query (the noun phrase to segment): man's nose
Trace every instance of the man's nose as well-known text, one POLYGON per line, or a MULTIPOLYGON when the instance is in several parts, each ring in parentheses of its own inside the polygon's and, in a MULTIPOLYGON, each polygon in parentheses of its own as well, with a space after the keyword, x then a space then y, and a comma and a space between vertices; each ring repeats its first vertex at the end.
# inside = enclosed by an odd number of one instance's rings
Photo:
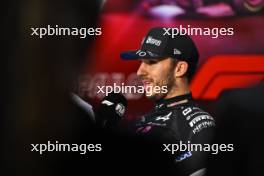
POLYGON ((137 71, 137 76, 142 76, 146 75, 147 71, 146 70, 146 64, 143 62, 142 61, 137 71))

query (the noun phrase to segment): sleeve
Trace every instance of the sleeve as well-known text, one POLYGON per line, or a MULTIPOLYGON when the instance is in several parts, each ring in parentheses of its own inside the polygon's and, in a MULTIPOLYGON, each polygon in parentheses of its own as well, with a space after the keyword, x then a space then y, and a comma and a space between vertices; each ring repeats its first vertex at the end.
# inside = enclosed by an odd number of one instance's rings
POLYGON ((180 142, 180 145, 184 145, 182 149, 175 158, 174 161, 177 166, 177 169, 182 171, 182 175, 204 175, 206 170, 207 160, 212 148, 211 149, 211 144, 214 133, 215 127, 215 121, 213 117, 208 113, 197 107, 185 107, 181 112, 181 132, 183 137, 180 142))

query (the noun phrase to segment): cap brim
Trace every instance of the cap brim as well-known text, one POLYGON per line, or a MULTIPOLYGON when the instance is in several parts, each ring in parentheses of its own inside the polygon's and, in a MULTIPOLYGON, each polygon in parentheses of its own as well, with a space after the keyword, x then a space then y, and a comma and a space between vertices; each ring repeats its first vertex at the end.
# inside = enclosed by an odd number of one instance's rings
POLYGON ((121 59, 124 60, 130 60, 145 59, 155 59, 163 57, 161 56, 160 56, 151 52, 147 51, 137 50, 133 51, 122 52, 120 55, 121 59))

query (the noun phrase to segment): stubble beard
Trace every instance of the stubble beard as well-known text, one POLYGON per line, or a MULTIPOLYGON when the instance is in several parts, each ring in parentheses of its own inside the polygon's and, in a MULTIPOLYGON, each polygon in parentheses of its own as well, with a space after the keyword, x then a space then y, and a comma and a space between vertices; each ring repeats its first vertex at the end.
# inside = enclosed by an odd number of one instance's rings
POLYGON ((155 101, 157 101, 166 97, 167 97, 167 95, 172 94, 174 94, 172 93, 176 91, 175 79, 173 73, 173 69, 171 68, 168 73, 165 80, 163 80, 152 86, 160 86, 158 87, 162 88, 162 86, 167 86, 167 93, 153 93, 153 94, 149 96, 145 96, 149 99, 155 101))

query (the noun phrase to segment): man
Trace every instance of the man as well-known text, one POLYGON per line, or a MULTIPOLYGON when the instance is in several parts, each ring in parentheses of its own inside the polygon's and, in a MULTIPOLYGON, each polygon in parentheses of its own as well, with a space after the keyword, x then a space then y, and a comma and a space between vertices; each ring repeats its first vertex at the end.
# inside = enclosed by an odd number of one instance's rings
MULTIPOLYGON (((146 96, 150 99, 155 101, 155 106, 153 110, 145 115, 133 126, 136 133, 164 144, 177 144, 181 143, 190 144, 210 144, 215 124, 214 120, 209 114, 198 107, 193 100, 189 87, 189 82, 195 71, 199 55, 196 46, 190 37, 185 35, 179 35, 173 38, 165 33, 166 28, 157 27, 150 30, 142 42, 140 50, 121 53, 121 58, 127 60, 138 59, 142 62, 136 73, 142 81, 146 91, 146 96), (157 87, 163 87, 167 87, 167 91, 155 91, 157 87)), ((200 151, 192 151, 186 150, 184 151, 178 151, 176 155, 172 155, 175 169, 183 175, 204 175, 205 172, 207 153, 200 151)), ((169 151, 164 148, 163 151, 169 151)))

